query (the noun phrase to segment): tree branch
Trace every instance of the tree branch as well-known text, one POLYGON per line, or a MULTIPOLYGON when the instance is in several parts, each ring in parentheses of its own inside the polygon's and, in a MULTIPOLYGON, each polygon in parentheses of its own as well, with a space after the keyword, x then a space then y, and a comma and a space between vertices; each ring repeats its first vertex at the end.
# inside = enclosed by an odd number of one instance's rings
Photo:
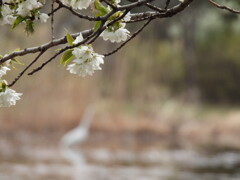
MULTIPOLYGON (((57 39, 54 40, 40 46, 33 47, 29 48, 26 48, 22 50, 14 52, 4 56, 4 57, 0 59, 0 65, 8 60, 18 56, 23 56, 27 54, 30 54, 38 52, 45 50, 47 50, 55 46, 62 45, 60 44, 65 44, 67 42, 66 37, 65 35, 64 37, 57 39)), ((93 29, 89 29, 81 32, 84 38, 90 35, 93 31, 93 29)), ((79 33, 71 34, 71 36, 75 38, 76 37, 80 34, 79 33)))
POLYGON ((240 14, 240 11, 238 10, 236 10, 232 8, 222 5, 219 4, 211 0, 208 0, 208 2, 209 2, 214 6, 220 9, 226 10, 232 13, 239 14, 240 14))

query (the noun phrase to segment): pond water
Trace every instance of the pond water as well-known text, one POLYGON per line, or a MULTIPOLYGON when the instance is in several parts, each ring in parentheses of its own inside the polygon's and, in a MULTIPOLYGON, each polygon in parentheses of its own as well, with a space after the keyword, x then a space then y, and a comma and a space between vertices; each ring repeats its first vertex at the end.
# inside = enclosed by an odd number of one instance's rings
POLYGON ((94 149, 64 149, 54 145, 44 146, 24 146, 16 145, 12 146, 5 143, 4 146, 0 146, 0 180, 136 180, 221 180, 240 180, 240 152, 225 152, 212 154, 202 153, 198 153, 194 151, 184 150, 175 150, 161 151, 154 149, 138 152, 134 151, 102 149, 104 148, 94 149))

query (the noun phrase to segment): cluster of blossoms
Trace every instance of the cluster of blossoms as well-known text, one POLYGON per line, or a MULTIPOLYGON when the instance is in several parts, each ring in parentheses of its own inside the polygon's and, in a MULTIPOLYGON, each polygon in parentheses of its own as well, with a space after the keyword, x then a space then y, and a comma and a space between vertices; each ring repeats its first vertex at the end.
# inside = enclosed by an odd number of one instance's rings
POLYGON ((74 48, 73 52, 71 53, 77 58, 75 59, 74 59, 72 64, 68 65, 67 70, 69 70, 70 73, 80 75, 78 76, 84 77, 88 75, 92 75, 93 74, 95 70, 101 70, 100 64, 103 64, 104 62, 103 58, 105 57, 96 53, 95 53, 90 45, 87 46, 81 46, 77 48, 74 48))
POLYGON ((20 100, 21 93, 18 93, 12 89, 8 88, 7 85, 7 81, 3 80, 2 79, 3 76, 6 75, 7 71, 9 71, 10 70, 9 65, 10 65, 10 61, 6 62, 1 65, 0 66, 0 107, 9 107, 13 105, 15 105, 17 100, 20 100))
MULTIPOLYGON (((22 93, 18 93, 12 89, 8 88, 5 89, 5 90, 0 88, 0 107, 9 107, 13 105, 16 105, 16 101, 19 100, 20 100, 20 95, 21 97, 22 93)), ((2 84, 5 83, 7 82, 2 82, 2 84)))
MULTIPOLYGON (((67 66, 67 69, 70 73, 80 75, 78 76, 84 77, 88 75, 92 75, 93 74, 95 70, 101 70, 101 69, 100 65, 104 63, 104 62, 103 58, 105 57, 94 52, 92 46, 90 45, 82 45, 74 49, 71 51, 72 57, 73 55, 76 59, 73 60, 71 64, 67 66)), ((125 28, 126 24, 127 23, 123 23, 123 21, 128 21, 131 19, 131 15, 129 12, 123 19, 116 22, 106 27, 106 28, 100 35, 105 41, 109 40, 113 43, 115 42, 119 43, 123 41, 126 41, 129 36, 130 32, 125 28)), ((74 9, 85 9, 89 7, 93 2, 92 0, 61 0, 62 3, 73 8, 74 9)), ((97 9, 97 7, 102 5, 97 4, 99 1, 94 0, 94 6, 98 11, 103 9, 102 14, 112 11, 110 7, 104 7, 102 6, 101 9, 97 9)), ((81 33, 72 43, 73 44, 77 44, 83 41, 83 38, 81 33)), ((110 23, 111 21, 118 17, 122 15, 122 13, 117 13, 110 17, 106 24, 110 23)), ((121 0, 118 0, 114 1, 115 6, 116 5, 121 2, 119 1, 121 0)))
POLYGON ((17 15, 19 15, 23 17, 30 16, 32 15, 31 12, 32 11, 36 9, 38 9, 42 7, 42 4, 36 0, 27 0, 25 1, 24 1, 18 4, 18 8, 16 10, 17 15))
MULTIPOLYGON (((82 45, 72 50, 72 55, 77 58, 73 60, 71 64, 67 66, 67 71, 68 69, 70 73, 80 75, 78 76, 84 77, 88 75, 92 75, 93 74, 95 70, 101 70, 100 64, 103 64, 104 62, 103 57, 104 59, 104 56, 96 53, 93 50, 92 46, 90 45, 82 45)), ((73 44, 76 44, 82 41, 83 39, 82 34, 80 34, 73 42, 73 44)))
POLYGON ((26 22, 26 30, 32 32, 33 30, 33 20, 39 20, 43 23, 47 22, 47 20, 49 17, 48 15, 39 11, 43 6, 43 4, 37 0, 27 0, 23 1, 11 0, 2 0, 2 5, 0 8, 0 23, 1 25, 10 24, 14 28, 19 24, 22 22, 26 22))
POLYGON ((100 36, 102 36, 105 41, 109 40, 113 43, 115 42, 120 43, 122 41, 126 41, 129 36, 129 32, 130 33, 126 28, 125 29, 126 23, 119 23, 119 26, 121 27, 115 28, 114 26, 110 26, 105 30, 102 32, 100 36))
MULTIPOLYGON (((120 43, 122 41, 126 41, 129 36, 129 34, 130 32, 125 28, 126 24, 121 21, 118 21, 112 25, 107 27, 101 34, 100 36, 102 36, 105 41, 109 40, 110 41, 113 43, 115 42, 120 43)), ((128 15, 127 13, 123 19, 124 21, 128 21, 131 20, 131 15, 129 11, 128 15)), ((122 14, 117 15, 119 16, 122 14)))

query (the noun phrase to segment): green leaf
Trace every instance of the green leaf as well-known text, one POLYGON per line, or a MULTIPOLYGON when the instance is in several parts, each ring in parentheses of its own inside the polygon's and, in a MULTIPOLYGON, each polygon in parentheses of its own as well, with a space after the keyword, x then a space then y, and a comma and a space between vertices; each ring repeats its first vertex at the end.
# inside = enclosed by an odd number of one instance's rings
POLYGON ((65 67, 67 64, 74 56, 72 53, 73 49, 68 49, 70 50, 65 51, 61 58, 60 63, 61 65, 62 63, 65 67))
POLYGON ((21 50, 22 49, 18 48, 13 51, 14 52, 16 52, 21 50))
POLYGON ((0 85, 0 92, 5 92, 6 88, 7 90, 7 84, 6 86, 5 82, 2 82, 0 85))
POLYGON ((0 19, 3 18, 2 13, 1 7, 0 9, 0 19))
POLYGON ((24 21, 24 18, 20 16, 18 16, 14 21, 12 25, 12 29, 13 29, 23 21, 24 21))
POLYGON ((103 5, 99 0, 95 0, 94 2, 94 6, 97 11, 95 13, 96 16, 104 16, 106 14, 110 12, 110 10, 103 5))
POLYGON ((73 44, 74 39, 67 31, 66 36, 66 37, 68 44, 72 46, 73 44))
POLYGON ((96 21, 94 25, 94 31, 97 31, 98 29, 101 25, 101 21, 96 21))
POLYGON ((34 31, 34 22, 31 20, 27 20, 26 23, 26 25, 25 29, 28 34, 31 33, 35 32, 34 31))
POLYGON ((59 51, 63 48, 57 48, 59 49, 55 49, 54 51, 59 51))
POLYGON ((12 58, 11 61, 12 62, 19 65, 24 65, 24 64, 20 62, 17 58, 12 58))

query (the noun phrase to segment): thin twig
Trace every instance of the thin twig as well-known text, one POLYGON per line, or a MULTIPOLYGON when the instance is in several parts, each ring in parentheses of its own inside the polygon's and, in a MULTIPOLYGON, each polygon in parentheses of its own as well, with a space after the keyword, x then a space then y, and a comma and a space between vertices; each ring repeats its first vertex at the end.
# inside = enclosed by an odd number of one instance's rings
POLYGON ((53 42, 54 38, 54 13, 53 9, 54 11, 54 4, 55 0, 52 0, 51 7, 51 12, 53 12, 52 14, 51 19, 51 34, 52 36, 51 37, 53 42))
POLYGON ((24 74, 35 62, 37 62, 38 59, 42 56, 45 51, 41 51, 31 63, 19 74, 8 86, 9 87, 13 86, 24 74))
POLYGON ((236 10, 232 8, 222 5, 219 4, 211 0, 208 0, 208 2, 209 2, 216 7, 220 9, 226 10, 232 13, 239 14, 240 14, 240 10, 236 10))
POLYGON ((58 7, 54 9, 49 13, 48 12, 48 16, 50 16, 56 12, 63 7, 60 5, 58 5, 58 7))
POLYGON ((101 0, 104 2, 113 9, 117 10, 117 7, 115 6, 107 0, 101 0))
MULTIPOLYGON (((23 56, 27 54, 30 54, 43 51, 59 45, 64 44, 67 42, 66 37, 65 35, 64 37, 57 39, 54 40, 40 46, 33 47, 29 48, 26 48, 22 50, 13 52, 13 53, 6 55, 2 58, 0 60, 0 65, 10 59, 15 58, 13 57, 23 56)), ((90 35, 93 31, 93 29, 89 29, 81 32, 84 38, 90 35)), ((74 38, 78 36, 79 34, 80 33, 71 34, 71 36, 74 38)))
POLYGON ((127 10, 128 9, 129 10, 140 6, 145 5, 145 4, 150 2, 154 0, 137 0, 139 1, 129 4, 118 7, 118 10, 127 10))
POLYGON ((166 0, 165 7, 164 8, 165 10, 168 9, 168 8, 170 4, 171 0, 166 0))
POLYGON ((117 48, 111 52, 106 54, 103 55, 105 56, 109 56, 115 53, 125 46, 125 45, 133 39, 147 26, 152 20, 153 19, 149 19, 141 28, 134 33, 133 34, 130 38, 123 43, 117 48))
POLYGON ((156 6, 149 3, 146 3, 146 6, 153 10, 161 13, 166 12, 166 9, 164 9, 164 10, 156 6))

